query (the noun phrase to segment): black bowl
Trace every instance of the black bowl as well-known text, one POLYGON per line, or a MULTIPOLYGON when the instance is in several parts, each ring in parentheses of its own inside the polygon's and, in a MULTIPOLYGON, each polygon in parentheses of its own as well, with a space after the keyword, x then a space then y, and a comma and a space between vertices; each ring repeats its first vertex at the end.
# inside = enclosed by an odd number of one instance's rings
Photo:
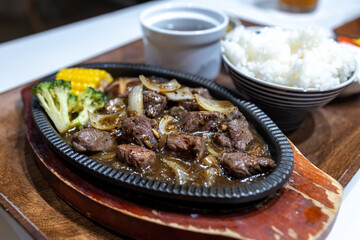
MULTIPOLYGON (((83 154, 76 152, 71 146, 64 142, 55 129, 37 99, 33 95, 32 102, 32 112, 35 123, 41 133, 45 138, 56 153, 65 160, 77 168, 115 187, 123 187, 140 193, 144 193, 152 196, 182 201, 217 204, 236 203, 245 203, 261 199, 277 191, 287 180, 292 173, 293 165, 293 154, 292 149, 287 139, 284 135, 269 117, 253 104, 240 98, 239 95, 232 91, 211 81, 195 75, 179 72, 163 68, 144 65, 127 64, 117 63, 96 63, 76 66, 78 67, 103 69, 111 73, 114 77, 123 76, 137 76, 141 74, 148 76, 155 76, 160 78, 171 79, 175 78, 182 84, 192 87, 203 87, 208 88, 212 96, 219 99, 227 99, 237 106, 251 124, 264 139, 268 145, 272 156, 276 163, 275 169, 263 179, 236 187, 222 188, 224 187, 207 187, 167 183, 140 177, 136 175, 120 171, 98 162, 83 154)), ((55 74, 43 78, 43 81, 55 80, 55 74)))

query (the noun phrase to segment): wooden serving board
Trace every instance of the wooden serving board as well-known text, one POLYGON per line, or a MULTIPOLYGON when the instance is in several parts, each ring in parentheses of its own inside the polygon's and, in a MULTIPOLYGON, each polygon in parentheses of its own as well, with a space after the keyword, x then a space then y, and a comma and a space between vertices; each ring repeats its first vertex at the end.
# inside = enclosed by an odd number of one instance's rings
POLYGON ((29 88, 25 88, 22 93, 25 104, 25 124, 27 137, 43 176, 54 189, 66 202, 91 219, 114 231, 134 238, 145 239, 176 239, 322 239, 326 237, 334 221, 341 202, 343 187, 335 180, 311 164, 292 144, 295 162, 294 171, 289 180, 276 194, 264 200, 251 205, 217 206, 201 207, 176 203, 172 204, 162 200, 140 196, 122 189, 115 189, 97 181, 68 165, 54 154, 35 127, 31 113, 31 93, 29 88))

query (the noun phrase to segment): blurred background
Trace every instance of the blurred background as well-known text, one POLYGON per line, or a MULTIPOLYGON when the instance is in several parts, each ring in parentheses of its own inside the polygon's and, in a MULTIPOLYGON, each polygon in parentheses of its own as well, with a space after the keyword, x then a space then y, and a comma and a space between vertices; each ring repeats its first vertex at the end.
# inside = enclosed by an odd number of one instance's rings
POLYGON ((0 43, 1 43, 32 34, 53 28, 85 19, 134 5, 145 2, 147 0, 75 0, 77 1, 69 0, 0 0, 0 43))

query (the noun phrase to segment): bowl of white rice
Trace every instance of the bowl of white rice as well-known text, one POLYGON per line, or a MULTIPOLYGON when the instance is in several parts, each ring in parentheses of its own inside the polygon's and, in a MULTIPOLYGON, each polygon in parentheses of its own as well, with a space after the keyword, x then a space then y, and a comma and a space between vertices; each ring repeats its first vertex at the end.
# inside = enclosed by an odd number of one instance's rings
POLYGON ((347 88, 357 77, 358 68, 355 58, 354 53, 332 39, 328 37, 328 32, 320 27, 307 27, 299 29, 283 29, 276 27, 253 28, 249 29, 239 26, 226 35, 222 42, 222 55, 226 69, 243 97, 255 103, 267 113, 278 125, 281 129, 286 131, 295 129, 301 124, 307 112, 325 105, 347 88))

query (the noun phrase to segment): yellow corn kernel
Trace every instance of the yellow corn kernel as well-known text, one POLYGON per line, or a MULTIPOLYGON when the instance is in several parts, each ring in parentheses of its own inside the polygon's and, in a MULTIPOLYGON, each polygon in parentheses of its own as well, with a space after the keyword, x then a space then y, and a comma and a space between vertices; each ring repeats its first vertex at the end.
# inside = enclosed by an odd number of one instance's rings
POLYGON ((88 87, 93 87, 94 89, 103 91, 108 84, 113 81, 113 77, 107 71, 98 69, 73 68, 66 68, 59 71, 56 76, 57 80, 61 79, 66 81, 70 81, 72 86, 72 91, 77 95, 88 87))

